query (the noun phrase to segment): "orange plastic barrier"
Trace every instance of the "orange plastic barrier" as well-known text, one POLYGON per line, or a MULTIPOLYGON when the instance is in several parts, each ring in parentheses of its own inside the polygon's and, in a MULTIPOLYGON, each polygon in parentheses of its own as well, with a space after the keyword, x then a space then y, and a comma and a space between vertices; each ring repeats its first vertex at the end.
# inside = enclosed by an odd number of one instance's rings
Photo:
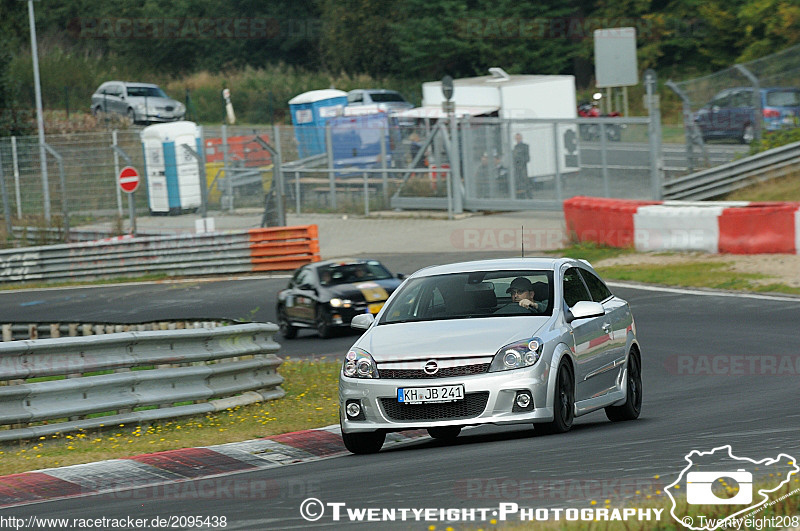
POLYGON ((577 196, 564 201, 563 206, 568 237, 576 239, 580 242, 589 241, 602 245, 613 247, 632 247, 634 243, 634 215, 640 206, 648 205, 661 204, 661 201, 641 201, 577 196))
POLYGON ((800 203, 759 203, 753 202, 747 206, 724 209, 718 220, 719 226, 719 252, 735 254, 796 253, 795 214, 800 207, 800 203))
POLYGON ((253 229, 249 230, 252 272, 292 270, 303 265, 320 260, 320 255, 317 225, 267 228, 253 229))

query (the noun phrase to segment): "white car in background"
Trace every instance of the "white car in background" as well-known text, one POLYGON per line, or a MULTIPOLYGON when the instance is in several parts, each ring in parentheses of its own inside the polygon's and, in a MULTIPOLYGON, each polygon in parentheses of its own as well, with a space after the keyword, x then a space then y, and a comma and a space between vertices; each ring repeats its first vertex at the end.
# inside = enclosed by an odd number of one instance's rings
POLYGON ((426 428, 433 438, 450 439, 457 437, 464 426, 486 424, 534 424, 537 430, 554 433, 569 431, 574 418, 603 408, 611 421, 633 420, 639 417, 642 399, 641 352, 629 303, 613 294, 587 262, 565 258, 518 258, 480 261, 430 267, 412 274, 392 295, 377 316, 367 313, 353 317, 352 326, 366 330, 346 354, 340 375, 339 394, 342 437, 348 450, 357 454, 379 452, 387 432, 426 428))
POLYGON ((131 124, 142 123, 157 123, 183 120, 186 112, 184 104, 171 98, 157 85, 153 84, 116 81, 109 81, 100 85, 91 98, 91 111, 94 116, 99 116, 104 113, 122 116, 131 124))

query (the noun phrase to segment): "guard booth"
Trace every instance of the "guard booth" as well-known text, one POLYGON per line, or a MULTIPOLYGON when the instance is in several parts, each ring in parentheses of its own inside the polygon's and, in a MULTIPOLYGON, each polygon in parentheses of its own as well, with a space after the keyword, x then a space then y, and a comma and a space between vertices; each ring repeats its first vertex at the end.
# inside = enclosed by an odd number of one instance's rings
POLYGON ((179 214, 199 208, 202 203, 202 194, 199 169, 197 159, 182 146, 186 145, 199 154, 203 153, 200 127, 193 122, 180 121, 149 126, 142 130, 141 135, 147 181, 148 203, 151 215, 166 214, 179 214))
POLYGON ((291 115, 300 158, 305 158, 326 153, 325 126, 329 120, 343 114, 343 110, 347 103, 347 93, 343 91, 334 89, 326 89, 310 91, 296 96, 289 101, 291 115))

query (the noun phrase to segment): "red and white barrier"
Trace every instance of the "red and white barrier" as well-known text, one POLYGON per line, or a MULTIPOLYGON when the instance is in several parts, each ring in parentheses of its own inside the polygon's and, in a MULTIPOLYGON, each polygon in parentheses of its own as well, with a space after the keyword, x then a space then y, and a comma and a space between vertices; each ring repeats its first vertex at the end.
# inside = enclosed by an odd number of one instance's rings
POLYGON ((777 253, 800 254, 800 203, 764 202, 688 202, 676 201, 652 202, 584 197, 574 197, 564 202, 564 210, 568 233, 579 241, 588 241, 615 247, 634 247, 640 251, 702 251, 712 253, 750 254, 777 253))

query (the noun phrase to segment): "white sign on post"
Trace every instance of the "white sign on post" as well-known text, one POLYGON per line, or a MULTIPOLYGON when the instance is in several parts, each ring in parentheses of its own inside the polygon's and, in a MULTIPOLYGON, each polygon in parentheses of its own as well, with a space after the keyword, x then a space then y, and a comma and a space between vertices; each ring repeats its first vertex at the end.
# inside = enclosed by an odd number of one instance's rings
POLYGON ((596 87, 601 88, 631 86, 638 84, 638 71, 636 51, 636 31, 634 27, 624 27, 620 28, 600 29, 594 31, 594 50, 596 87))

